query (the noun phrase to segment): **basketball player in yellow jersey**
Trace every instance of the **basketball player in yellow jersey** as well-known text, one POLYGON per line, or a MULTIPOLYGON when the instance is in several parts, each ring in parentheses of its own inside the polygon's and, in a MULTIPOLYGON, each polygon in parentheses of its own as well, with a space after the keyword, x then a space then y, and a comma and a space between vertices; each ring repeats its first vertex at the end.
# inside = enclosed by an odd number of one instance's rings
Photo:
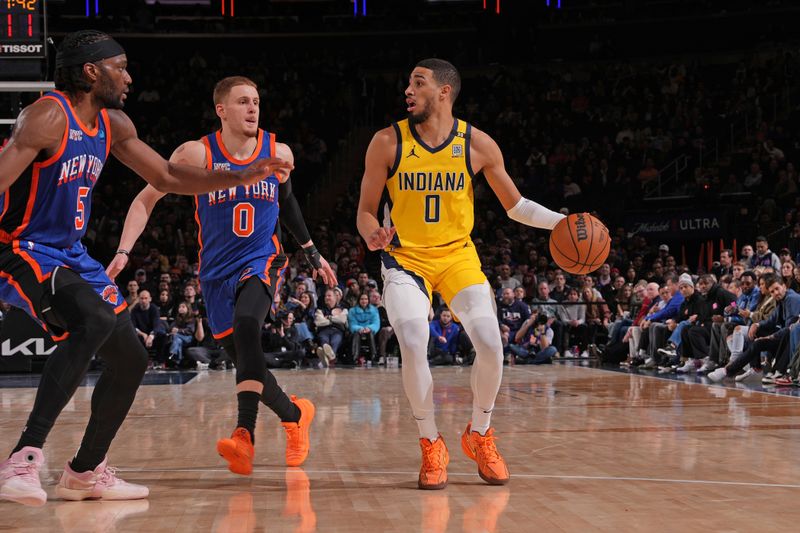
POLYGON ((409 117, 377 132, 368 147, 358 213, 358 229, 371 250, 382 250, 385 307, 401 347, 403 384, 419 429, 422 463, 418 484, 420 489, 440 489, 446 487, 449 453, 434 420, 433 385, 427 359, 429 332, 428 317, 431 291, 438 291, 461 322, 475 347, 476 355, 471 374, 473 397, 472 418, 461 438, 462 451, 477 463, 479 476, 489 484, 507 484, 510 472, 495 445, 494 430, 490 427, 491 415, 502 378, 502 346, 493 295, 470 237, 474 220, 472 179, 481 171, 512 220, 534 227, 552 229, 564 216, 522 197, 504 168, 503 156, 497 144, 487 134, 453 117, 452 108, 461 86, 459 73, 452 64, 435 58, 420 61, 411 73, 405 93, 409 117), (376 216, 384 187, 388 189, 390 200, 381 224, 376 216))

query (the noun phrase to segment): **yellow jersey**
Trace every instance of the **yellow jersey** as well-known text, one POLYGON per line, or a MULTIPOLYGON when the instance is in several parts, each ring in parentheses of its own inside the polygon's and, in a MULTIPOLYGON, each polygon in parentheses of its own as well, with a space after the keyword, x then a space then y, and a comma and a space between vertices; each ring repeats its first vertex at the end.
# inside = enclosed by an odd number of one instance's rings
POLYGON ((396 237, 387 250, 440 247, 469 239, 474 223, 474 196, 472 182, 474 176, 470 164, 470 143, 471 125, 455 118, 450 136, 438 147, 430 147, 420 138, 413 125, 406 119, 393 124, 398 140, 395 162, 388 174, 386 185, 390 200, 386 207, 384 225, 390 224, 396 226, 396 237))

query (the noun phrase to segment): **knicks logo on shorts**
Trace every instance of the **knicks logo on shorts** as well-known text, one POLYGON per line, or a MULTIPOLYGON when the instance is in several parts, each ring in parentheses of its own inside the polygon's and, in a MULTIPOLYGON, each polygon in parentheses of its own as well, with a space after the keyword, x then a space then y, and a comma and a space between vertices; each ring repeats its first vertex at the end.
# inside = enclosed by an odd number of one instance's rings
POLYGON ((243 270, 239 278, 239 282, 244 281, 253 270, 252 266, 247 268, 243 270))
POLYGON ((101 296, 103 300, 111 304, 117 306, 119 299, 119 293, 117 287, 114 285, 107 285, 103 290, 101 296))

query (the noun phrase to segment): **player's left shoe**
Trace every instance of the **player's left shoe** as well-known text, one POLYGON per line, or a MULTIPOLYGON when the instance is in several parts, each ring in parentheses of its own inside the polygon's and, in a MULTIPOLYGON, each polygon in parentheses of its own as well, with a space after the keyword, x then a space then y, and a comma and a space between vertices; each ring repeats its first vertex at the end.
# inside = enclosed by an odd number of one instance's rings
POLYGON ((64 500, 78 501, 88 499, 111 500, 133 500, 147 498, 150 490, 145 486, 126 482, 116 476, 116 469, 107 466, 107 458, 93 470, 80 473, 73 471, 69 463, 67 463, 56 488, 56 495, 64 500))
POLYGON ((301 466, 308 456, 310 446, 309 427, 315 415, 315 406, 311 401, 305 398, 297 398, 293 395, 289 398, 299 408, 301 415, 298 422, 282 422, 282 425, 286 431, 286 462, 287 466, 294 467, 301 466))
POLYGON ((478 464, 478 473, 483 480, 492 485, 503 485, 509 482, 510 475, 506 464, 496 447, 493 427, 488 429, 485 436, 471 430, 471 424, 469 422, 461 438, 462 449, 467 456, 478 464))

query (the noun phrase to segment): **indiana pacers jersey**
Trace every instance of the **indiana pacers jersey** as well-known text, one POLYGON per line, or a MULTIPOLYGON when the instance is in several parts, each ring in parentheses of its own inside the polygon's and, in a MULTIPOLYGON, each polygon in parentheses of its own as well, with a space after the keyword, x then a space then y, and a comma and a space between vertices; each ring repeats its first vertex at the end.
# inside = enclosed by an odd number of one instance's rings
POLYGON ((456 118, 447 140, 437 147, 429 147, 418 135, 407 119, 393 124, 398 140, 395 164, 389 172, 387 183, 391 224, 397 228, 394 247, 411 248, 428 248, 441 246, 468 239, 474 225, 474 200, 472 182, 473 175, 470 165, 470 125, 456 118))
POLYGON ((447 140, 437 147, 430 147, 421 138, 407 119, 393 124, 398 140, 395 162, 389 173, 386 185, 389 197, 384 216, 384 226, 393 225, 396 229, 395 239, 382 253, 382 272, 385 283, 416 286, 430 297, 433 291, 439 292, 448 304, 454 295, 467 286, 485 283, 486 279, 470 236, 474 223, 474 198, 472 185, 473 173, 470 162, 470 125, 456 118, 447 140))
MULTIPOLYGON (((257 257, 268 257, 279 252, 281 248, 277 234, 279 186, 278 178, 271 175, 251 186, 240 186, 196 196, 196 220, 199 226, 200 264, 200 277, 208 280, 228 277, 237 272, 238 267, 257 257)), ((271 157, 275 152, 275 135, 259 129, 256 148, 247 160, 237 160, 228 152, 223 143, 220 130, 203 138, 207 154, 207 165, 208 169, 240 170, 247 167, 257 159, 271 157)))
POLYGON ((57 152, 47 159, 38 160, 28 167, 12 186, 0 196, 0 242, 9 243, 14 240, 24 240, 62 249, 69 248, 83 237, 87 229, 91 208, 91 194, 108 156, 111 144, 109 121, 106 110, 102 110, 96 119, 95 129, 90 129, 80 121, 66 96, 58 91, 47 94, 41 98, 55 101, 63 110, 67 118, 62 140, 57 152))

